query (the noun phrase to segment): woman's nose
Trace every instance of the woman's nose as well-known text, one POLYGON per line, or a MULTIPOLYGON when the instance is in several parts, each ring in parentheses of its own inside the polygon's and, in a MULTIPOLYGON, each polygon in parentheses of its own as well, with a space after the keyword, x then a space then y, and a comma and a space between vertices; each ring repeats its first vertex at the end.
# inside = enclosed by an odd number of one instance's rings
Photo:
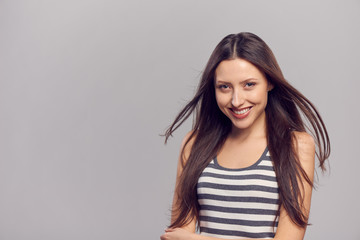
POLYGON ((242 105, 244 104, 245 100, 244 94, 238 91, 234 91, 232 98, 232 105, 237 108, 238 108, 242 105))

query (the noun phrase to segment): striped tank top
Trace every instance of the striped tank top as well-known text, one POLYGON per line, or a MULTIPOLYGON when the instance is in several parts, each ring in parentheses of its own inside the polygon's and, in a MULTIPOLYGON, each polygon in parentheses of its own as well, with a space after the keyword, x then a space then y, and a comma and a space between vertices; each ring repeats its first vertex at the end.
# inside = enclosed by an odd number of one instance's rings
POLYGON ((200 234, 208 236, 229 239, 256 238, 273 238, 275 234, 278 221, 276 218, 275 229, 273 225, 279 205, 279 201, 278 186, 275 173, 268 149, 266 148, 259 160, 249 167, 238 169, 230 169, 219 166, 216 156, 203 171, 198 181, 197 188, 198 200, 200 207, 200 234))

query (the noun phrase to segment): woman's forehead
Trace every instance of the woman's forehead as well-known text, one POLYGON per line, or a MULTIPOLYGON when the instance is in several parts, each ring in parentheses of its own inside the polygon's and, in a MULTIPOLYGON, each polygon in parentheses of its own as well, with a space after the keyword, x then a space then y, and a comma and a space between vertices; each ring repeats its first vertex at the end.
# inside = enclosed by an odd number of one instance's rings
POLYGON ((222 61, 218 66, 215 71, 215 80, 220 81, 227 81, 238 80, 242 81, 248 79, 254 78, 255 79, 261 79, 265 78, 264 74, 254 65, 248 61, 243 59, 235 58, 237 59, 226 60, 222 61))

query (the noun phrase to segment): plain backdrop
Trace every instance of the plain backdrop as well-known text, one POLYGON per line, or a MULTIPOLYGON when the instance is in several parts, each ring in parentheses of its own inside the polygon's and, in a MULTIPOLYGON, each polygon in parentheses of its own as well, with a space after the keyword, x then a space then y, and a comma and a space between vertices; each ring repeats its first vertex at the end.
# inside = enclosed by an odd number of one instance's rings
POLYGON ((175 1, 163 0, 142 1, 96 0, 0 0, 0 240, 33 240, 158 239, 168 224, 180 143, 191 126, 191 119, 180 128, 165 147, 161 136, 179 111, 192 96, 207 60, 217 43, 227 34, 248 31, 255 33, 265 40, 274 52, 286 78, 316 105, 327 125, 332 144, 331 171, 325 174, 318 170, 318 187, 313 196, 310 222, 305 239, 336 239, 359 240, 360 191, 358 174, 360 169, 359 149, 360 119, 359 103, 360 35, 360 0, 261 1, 257 0, 232 1, 188 0, 175 1))

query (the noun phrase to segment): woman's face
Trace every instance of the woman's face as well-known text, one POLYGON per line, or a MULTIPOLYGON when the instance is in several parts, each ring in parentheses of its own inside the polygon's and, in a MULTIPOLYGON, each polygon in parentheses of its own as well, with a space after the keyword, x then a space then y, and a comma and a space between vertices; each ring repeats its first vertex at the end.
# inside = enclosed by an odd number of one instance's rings
POLYGON ((264 126, 265 122, 265 108, 267 104, 267 98, 268 92, 272 87, 268 82, 264 74, 260 71, 251 63, 245 60, 236 58, 238 59, 226 60, 222 61, 218 66, 215 73, 215 93, 218 106, 223 113, 231 120, 234 128, 243 130, 253 128, 259 126, 264 126))

